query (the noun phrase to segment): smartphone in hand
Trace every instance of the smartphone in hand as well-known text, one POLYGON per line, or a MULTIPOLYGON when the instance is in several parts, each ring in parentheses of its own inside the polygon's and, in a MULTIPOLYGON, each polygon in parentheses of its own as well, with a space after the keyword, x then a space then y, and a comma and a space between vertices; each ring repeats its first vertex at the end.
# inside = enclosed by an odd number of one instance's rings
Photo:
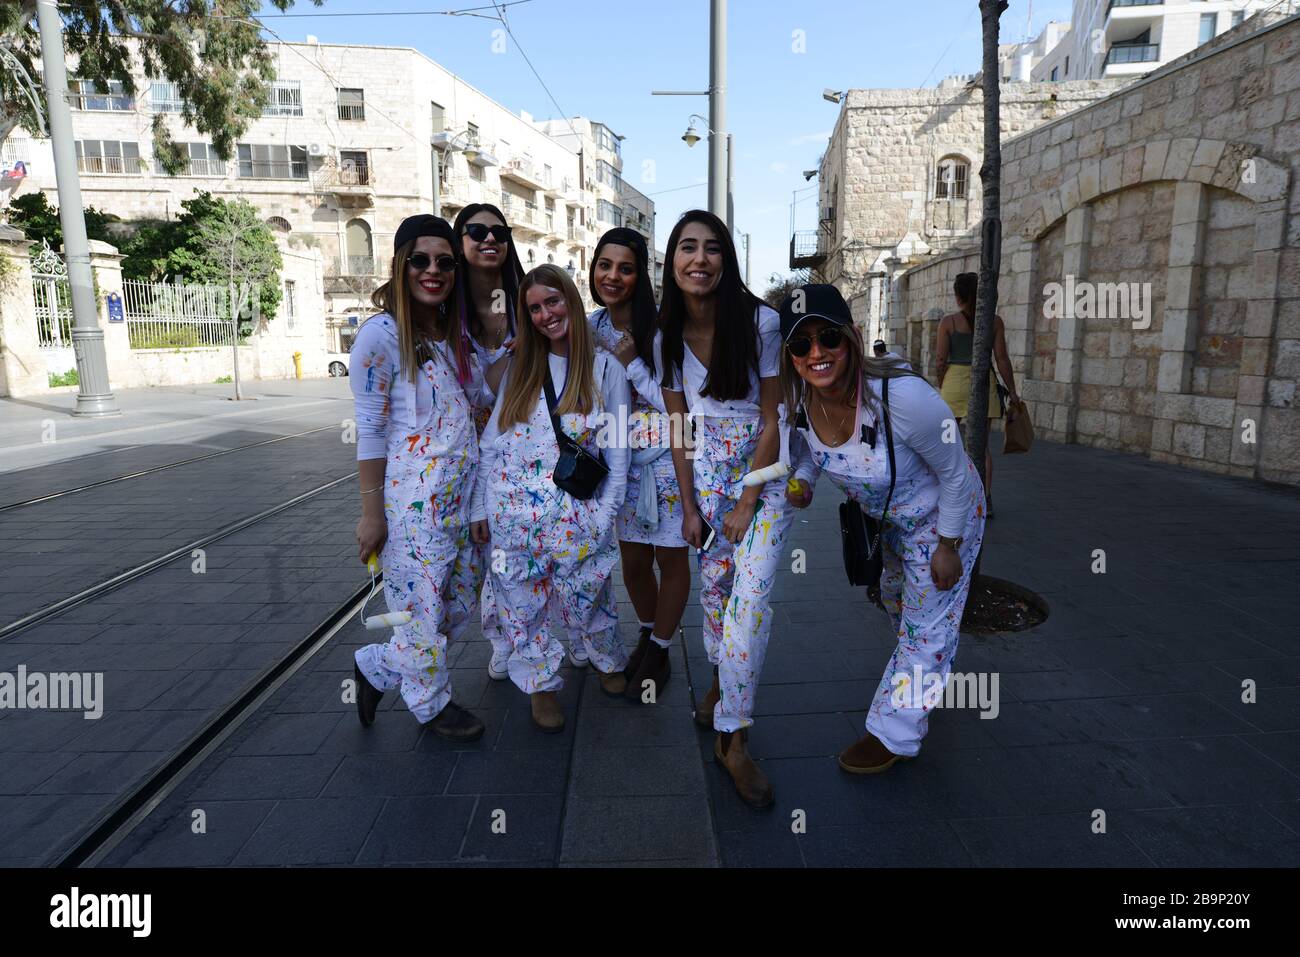
POLYGON ((712 546, 716 537, 716 532, 713 526, 705 519, 701 515, 700 520, 703 526, 702 533, 702 543, 699 551, 708 551, 712 546))

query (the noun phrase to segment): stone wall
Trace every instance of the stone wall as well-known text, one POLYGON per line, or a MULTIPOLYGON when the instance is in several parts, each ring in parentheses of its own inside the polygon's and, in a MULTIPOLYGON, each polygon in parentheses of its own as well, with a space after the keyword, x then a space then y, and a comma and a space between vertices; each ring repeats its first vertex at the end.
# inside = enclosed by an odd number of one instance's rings
MULTIPOLYGON (((1053 439, 1144 453, 1155 459, 1218 472, 1300 485, 1300 413, 1294 398, 1300 371, 1300 193, 1294 183, 1300 162, 1300 17, 1290 17, 1171 65, 1100 102, 1003 145, 1003 242, 999 300, 1012 358, 1039 434, 1053 439), (1111 308, 1054 310, 1047 304, 1051 283, 1068 284, 1100 294, 1105 287, 1150 293, 1145 319, 1111 308)), ((925 301, 911 303, 910 290, 926 287, 947 266, 938 262, 910 271, 894 317, 898 331, 919 320, 927 341, 934 339, 925 301)))

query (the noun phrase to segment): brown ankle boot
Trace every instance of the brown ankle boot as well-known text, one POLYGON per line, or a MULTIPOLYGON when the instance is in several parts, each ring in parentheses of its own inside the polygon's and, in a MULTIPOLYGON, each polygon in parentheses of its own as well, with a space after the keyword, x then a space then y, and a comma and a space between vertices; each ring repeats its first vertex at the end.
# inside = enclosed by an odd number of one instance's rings
POLYGON ((694 713, 694 721, 703 728, 713 728, 713 717, 715 705, 719 702, 721 697, 718 666, 714 666, 712 684, 705 696, 698 703, 694 713))
POLYGON ((651 629, 642 627, 639 632, 639 638, 634 650, 630 653, 628 663, 624 670, 624 674, 630 681, 637 671, 641 661, 650 643, 651 629))
POLYGON ((622 696, 626 690, 628 685, 627 677, 623 671, 604 673, 597 670, 601 688, 604 693, 611 696, 622 696))
POLYGON ((670 648, 664 648, 652 641, 641 660, 637 671, 629 678, 626 690, 626 698, 638 703, 643 701, 646 689, 646 682, 650 682, 654 689, 653 701, 657 702, 663 692, 671 673, 670 660, 670 648))
POLYGON ((838 759, 839 766, 845 771, 855 774, 874 774, 884 772, 898 762, 908 760, 906 756, 895 754, 887 749, 875 736, 868 732, 864 737, 841 753, 838 759))
POLYGON ((765 808, 774 803, 774 792, 766 777, 749 755, 747 748, 747 728, 736 732, 719 732, 715 741, 715 757, 728 772, 739 795, 744 802, 754 808, 765 808))
POLYGON ((565 722, 564 714, 554 691, 541 691, 530 694, 530 700, 532 719, 539 729, 548 733, 555 733, 563 730, 565 722))

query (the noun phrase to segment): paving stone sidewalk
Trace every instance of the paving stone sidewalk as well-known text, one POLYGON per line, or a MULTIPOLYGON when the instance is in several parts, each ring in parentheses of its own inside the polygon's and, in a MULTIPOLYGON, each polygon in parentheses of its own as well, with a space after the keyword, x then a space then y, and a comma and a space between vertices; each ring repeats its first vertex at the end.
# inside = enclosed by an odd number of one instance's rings
POLYGON ((1039 442, 1029 456, 997 459, 997 518, 990 526, 984 571, 1037 590, 1051 605, 1051 618, 1033 632, 989 638, 963 637, 956 670, 999 675, 997 718, 966 709, 937 712, 920 758, 875 778, 853 778, 837 769, 834 754, 856 739, 893 642, 886 619, 843 581, 831 486, 797 520, 790 547, 805 550, 806 574, 782 572, 751 747, 777 788, 776 808, 759 813, 742 806, 711 756, 712 739, 690 722, 690 701, 709 683, 693 593, 667 696, 648 708, 605 698, 592 677, 566 669, 566 732, 543 736, 531 726, 522 694, 486 676, 487 644, 475 636, 452 651, 454 695, 489 725, 484 741, 455 748, 418 726, 390 693, 376 727, 363 732, 340 691, 365 632, 354 626, 318 655, 110 857, 114 864, 305 864, 797 866, 1293 866, 1300 862, 1300 599, 1291 583, 1300 571, 1300 557, 1284 544, 1300 532, 1300 496, 1285 490, 1168 467, 1112 452, 1039 442), (190 812, 200 806, 208 813, 208 834, 192 834, 190 812), (1257 685, 1256 703, 1242 703, 1242 681, 1257 685), (1094 550, 1105 550, 1106 574, 1093 574, 1094 550), (505 833, 493 832, 494 812, 504 812, 505 833), (1101 810, 1106 832, 1093 831, 1101 810))

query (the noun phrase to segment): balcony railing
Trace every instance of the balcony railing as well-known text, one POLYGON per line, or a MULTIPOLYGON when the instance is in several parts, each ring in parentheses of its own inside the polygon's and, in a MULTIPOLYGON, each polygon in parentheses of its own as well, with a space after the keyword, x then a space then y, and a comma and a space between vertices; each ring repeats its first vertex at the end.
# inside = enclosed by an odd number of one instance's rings
POLYGON ((1110 0, 1106 11, 1108 15, 1113 7, 1133 7, 1144 6, 1163 5, 1164 0, 1110 0))
MULTIPOLYGON (((178 175, 185 176, 225 178, 227 171, 227 165, 224 161, 196 158, 192 158, 187 161, 187 165, 178 175)), ((167 175, 161 163, 155 161, 155 172, 159 175, 167 175)))
POLYGON ((307 179, 307 161, 244 161, 240 160, 238 177, 246 179, 307 179))
POLYGON ((817 230, 796 231, 792 236, 790 245, 789 266, 793 269, 819 266, 825 260, 826 256, 822 249, 821 231, 817 230))
POLYGON ((70 93, 67 97, 69 103, 72 108, 86 111, 101 111, 130 112, 134 110, 134 97, 130 95, 91 92, 85 93, 70 93))
POLYGON ((338 184, 344 186, 366 186, 371 185, 371 173, 368 162, 360 162, 348 160, 341 163, 338 170, 338 184))
POLYGON ((1109 49, 1106 60, 1106 65, 1152 62, 1158 61, 1160 45, 1147 43, 1145 44, 1113 44, 1109 49))
POLYGON ((94 174, 137 174, 141 172, 140 161, 139 157, 98 156, 82 156, 78 158, 78 172, 94 174))
POLYGON ((364 104, 354 104, 338 103, 338 116, 339 120, 350 121, 363 121, 365 118, 365 111, 364 104))

